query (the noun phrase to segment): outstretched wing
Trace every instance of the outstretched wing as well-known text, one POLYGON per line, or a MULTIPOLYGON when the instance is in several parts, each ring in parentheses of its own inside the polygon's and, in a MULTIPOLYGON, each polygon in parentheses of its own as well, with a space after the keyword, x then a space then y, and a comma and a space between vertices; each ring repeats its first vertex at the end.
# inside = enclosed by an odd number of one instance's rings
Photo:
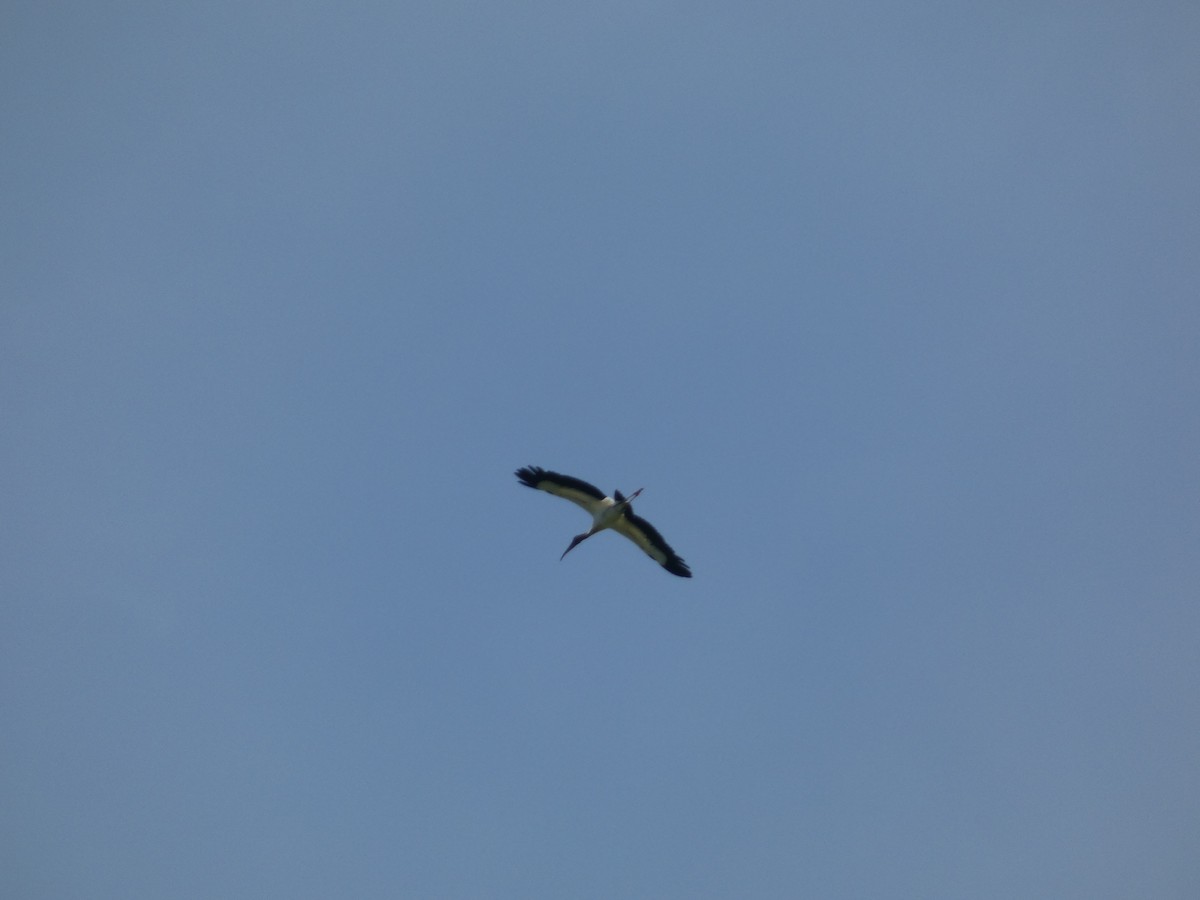
POLYGON ((671 574, 682 577, 693 577, 690 569, 684 561, 667 543, 653 526, 644 519, 626 510, 625 514, 612 525, 613 529, 638 545, 642 550, 671 574))
POLYGON ((515 474, 522 484, 528 487, 544 491, 569 500, 593 514, 600 503, 606 499, 606 495, 599 489, 591 484, 576 478, 545 470, 539 467, 528 466, 517 470, 515 474))

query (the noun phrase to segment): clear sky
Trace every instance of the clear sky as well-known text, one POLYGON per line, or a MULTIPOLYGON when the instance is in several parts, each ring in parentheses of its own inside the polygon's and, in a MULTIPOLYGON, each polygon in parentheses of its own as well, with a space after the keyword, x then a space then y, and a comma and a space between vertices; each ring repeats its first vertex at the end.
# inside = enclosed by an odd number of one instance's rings
POLYGON ((1200 891, 1200 7, 1194 2, 879 3, 238 2, 7 3, 0 38, 0 896, 30 900, 118 898, 1042 898, 1194 900, 1200 891), (614 533, 557 558, 588 518, 567 502, 520 487, 512 471, 530 463, 641 495, 637 507, 693 566, 694 579, 673 578, 614 533))

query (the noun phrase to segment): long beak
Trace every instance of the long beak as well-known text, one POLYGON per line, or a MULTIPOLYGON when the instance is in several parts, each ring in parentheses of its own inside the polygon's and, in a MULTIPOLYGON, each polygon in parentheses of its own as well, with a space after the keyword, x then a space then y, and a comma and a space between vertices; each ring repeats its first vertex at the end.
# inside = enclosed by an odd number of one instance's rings
POLYGON ((591 536, 592 532, 585 533, 575 536, 569 545, 560 557, 560 561, 573 549, 580 543, 587 538, 591 536))

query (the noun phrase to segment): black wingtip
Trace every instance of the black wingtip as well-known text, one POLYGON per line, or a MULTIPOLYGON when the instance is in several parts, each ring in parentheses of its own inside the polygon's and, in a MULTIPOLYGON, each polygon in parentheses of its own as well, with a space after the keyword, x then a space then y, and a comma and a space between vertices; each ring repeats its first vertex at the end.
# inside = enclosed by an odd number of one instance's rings
POLYGON ((533 466, 527 466, 519 469, 514 473, 523 485, 531 488, 535 488, 544 475, 546 470, 533 466))
POLYGON ((685 564, 682 559, 676 558, 669 561, 662 567, 671 574, 681 577, 688 578, 692 578, 692 573, 686 563, 685 564))

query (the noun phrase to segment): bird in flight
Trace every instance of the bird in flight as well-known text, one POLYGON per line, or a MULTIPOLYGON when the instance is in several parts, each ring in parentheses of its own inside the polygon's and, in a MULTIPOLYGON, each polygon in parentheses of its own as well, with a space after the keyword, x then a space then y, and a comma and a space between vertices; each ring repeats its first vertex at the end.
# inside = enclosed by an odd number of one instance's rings
POLYGON ((560 558, 560 560, 582 541, 603 530, 610 528, 632 541, 668 572, 677 576, 691 578, 692 574, 687 564, 667 543, 650 523, 634 514, 631 503, 643 491, 641 487, 627 498, 619 491, 614 491, 614 497, 608 497, 598 488, 582 480, 528 465, 514 472, 523 485, 567 499, 586 510, 593 518, 593 526, 589 531, 575 536, 560 558))

